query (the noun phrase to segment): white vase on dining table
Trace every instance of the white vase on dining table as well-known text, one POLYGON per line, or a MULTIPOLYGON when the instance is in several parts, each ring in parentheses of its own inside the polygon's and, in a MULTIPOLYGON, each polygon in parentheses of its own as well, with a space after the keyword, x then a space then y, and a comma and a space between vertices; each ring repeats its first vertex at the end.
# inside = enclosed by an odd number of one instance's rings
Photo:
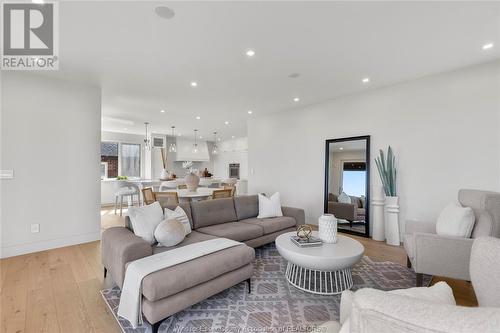
POLYGON ((186 186, 189 192, 196 192, 197 189, 199 185, 200 180, 199 176, 192 172, 190 172, 186 175, 185 180, 186 186))

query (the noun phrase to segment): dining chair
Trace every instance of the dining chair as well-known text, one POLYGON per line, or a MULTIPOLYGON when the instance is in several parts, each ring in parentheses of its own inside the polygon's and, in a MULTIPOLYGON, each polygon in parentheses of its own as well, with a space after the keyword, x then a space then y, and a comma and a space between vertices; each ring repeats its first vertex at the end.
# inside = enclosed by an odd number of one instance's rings
POLYGON ((235 186, 224 186, 224 190, 231 190, 231 195, 229 196, 233 197, 235 196, 236 188, 235 186))
POLYGON ((150 187, 146 188, 144 188, 142 189, 143 201, 145 205, 148 205, 156 201, 155 193, 154 193, 152 188, 150 187))
POLYGON ((228 198, 232 196, 231 195, 232 190, 230 189, 222 189, 220 190, 214 190, 212 194, 212 199, 228 198))
POLYGON ((115 192, 115 201, 114 212, 115 216, 118 204, 118 200, 120 200, 120 216, 122 216, 123 204, 123 200, 125 196, 127 199, 128 206, 134 206, 134 195, 137 195, 138 203, 140 203, 140 194, 139 187, 135 184, 130 182, 119 180, 121 181, 117 181, 117 189, 115 192))
POLYGON ((177 185, 177 189, 187 189, 187 185, 183 184, 179 184, 181 185, 177 185))
POLYGON ((163 207, 171 205, 177 205, 179 204, 179 200, 178 193, 176 192, 155 192, 154 194, 156 199, 160 204, 163 207))

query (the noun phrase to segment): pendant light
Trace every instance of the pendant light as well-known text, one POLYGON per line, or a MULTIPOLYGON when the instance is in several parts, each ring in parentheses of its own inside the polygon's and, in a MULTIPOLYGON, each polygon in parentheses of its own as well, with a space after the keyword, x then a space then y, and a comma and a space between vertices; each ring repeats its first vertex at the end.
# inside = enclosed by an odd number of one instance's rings
POLYGON ((151 140, 149 134, 149 128, 150 124, 149 122, 145 122, 145 132, 144 145, 146 150, 151 150, 151 140))
POLYGON ((212 153, 213 155, 217 155, 218 154, 217 137, 217 132, 212 133, 214 134, 214 143, 212 153))
MULTIPOLYGON (((169 152, 174 152, 174 154, 177 150, 176 143, 175 141, 172 141, 169 146, 169 152)), ((175 136, 175 126, 173 126, 171 127, 172 131, 172 138, 170 139, 174 140, 176 139, 175 136)))
POLYGON ((197 133, 198 129, 194 129, 194 140, 193 149, 193 153, 198 153, 197 135, 197 133))

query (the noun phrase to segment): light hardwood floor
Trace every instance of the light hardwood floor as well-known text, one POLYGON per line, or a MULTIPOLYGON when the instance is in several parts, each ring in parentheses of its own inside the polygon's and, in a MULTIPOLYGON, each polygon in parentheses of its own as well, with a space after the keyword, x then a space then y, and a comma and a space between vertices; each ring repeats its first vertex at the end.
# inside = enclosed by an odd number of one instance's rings
MULTIPOLYGON (((94 332, 121 332, 112 314, 102 299, 99 290, 110 287, 111 281, 103 279, 103 268, 100 262, 100 241, 83 244, 9 258, 0 261, 0 275, 1 317, 0 332, 6 333, 37 332, 85 333, 94 332)), ((403 247, 395 247, 361 237, 351 236, 364 244, 368 256, 374 260, 396 262, 404 265, 407 261, 403 247)), ((452 287, 458 304, 472 306, 477 304, 470 282, 446 280, 452 287)), ((101 214, 103 228, 123 224, 123 219, 114 215, 112 209, 103 209, 101 214)), ((435 278, 434 282, 445 279, 435 278)))

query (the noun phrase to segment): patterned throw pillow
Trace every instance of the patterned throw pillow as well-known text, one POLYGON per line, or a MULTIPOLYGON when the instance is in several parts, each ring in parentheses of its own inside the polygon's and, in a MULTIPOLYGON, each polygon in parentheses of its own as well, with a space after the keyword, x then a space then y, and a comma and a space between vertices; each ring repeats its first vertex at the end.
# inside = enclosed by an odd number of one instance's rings
POLYGON ((191 233, 191 227, 188 216, 187 215, 185 211, 179 206, 177 206, 174 211, 167 208, 164 209, 164 214, 166 219, 175 219, 179 221, 183 226, 185 230, 185 235, 187 235, 191 233))

